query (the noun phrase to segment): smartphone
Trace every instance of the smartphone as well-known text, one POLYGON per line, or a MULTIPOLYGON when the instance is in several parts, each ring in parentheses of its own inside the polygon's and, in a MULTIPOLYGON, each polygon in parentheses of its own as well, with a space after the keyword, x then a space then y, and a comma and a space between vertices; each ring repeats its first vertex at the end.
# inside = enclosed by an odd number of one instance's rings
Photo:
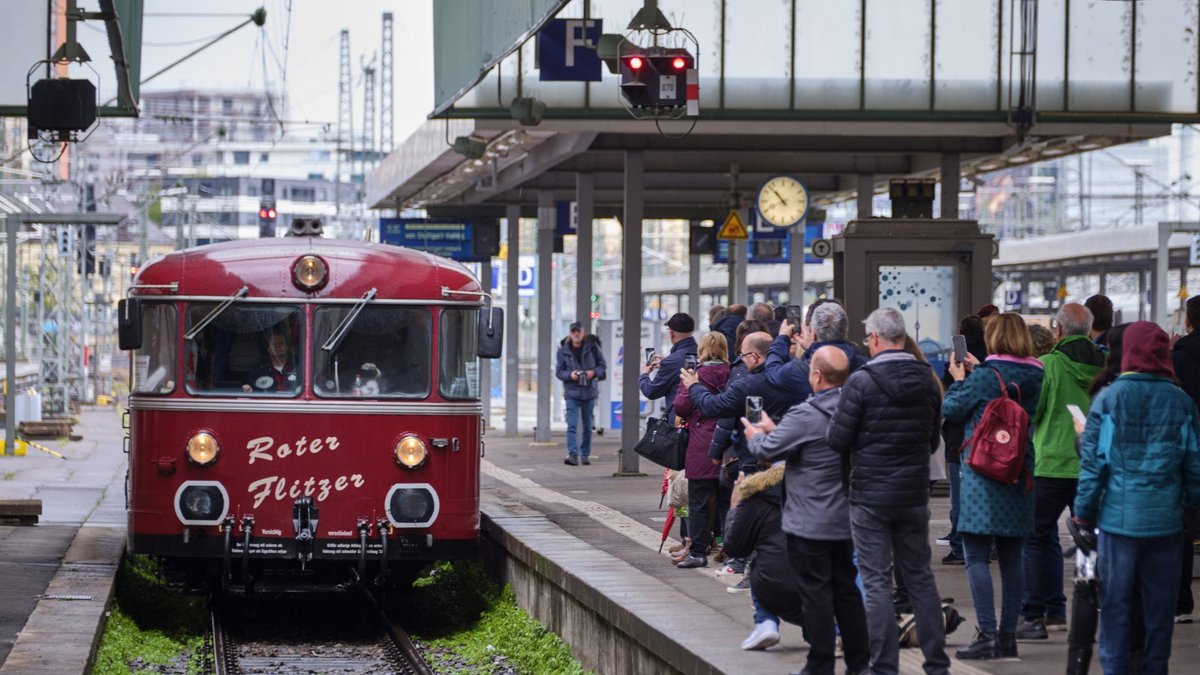
POLYGON ((1082 411, 1080 407, 1074 404, 1067 404, 1066 406, 1073 418, 1081 424, 1086 425, 1086 416, 1082 411))
POLYGON ((684 370, 694 371, 697 367, 698 363, 697 355, 688 353, 685 356, 684 370))
POLYGON ((956 361, 961 364, 966 362, 967 356, 967 349, 964 335, 953 335, 952 337, 953 353, 956 361))
POLYGON ((645 362, 648 367, 651 363, 656 351, 654 348, 645 348, 645 362))
POLYGON ((745 416, 750 424, 756 424, 760 423, 762 419, 763 407, 763 400, 761 396, 747 396, 745 403, 745 416))
POLYGON ((794 327, 799 328, 803 320, 804 315, 803 308, 798 305, 788 305, 785 312, 785 317, 789 324, 794 327))

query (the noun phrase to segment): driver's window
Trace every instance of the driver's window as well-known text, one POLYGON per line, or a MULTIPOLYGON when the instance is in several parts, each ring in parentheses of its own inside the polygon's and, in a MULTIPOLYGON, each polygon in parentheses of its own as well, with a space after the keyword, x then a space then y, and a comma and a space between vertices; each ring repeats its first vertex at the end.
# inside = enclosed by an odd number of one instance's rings
MULTIPOLYGON (((185 375, 188 392, 199 395, 219 395, 293 397, 301 392, 304 380, 302 371, 303 315, 298 306, 235 305, 226 308, 191 340, 185 342, 186 355, 185 375)), ((216 306, 215 302, 189 305, 186 324, 188 328, 203 320, 216 306)))
POLYGON ((430 393, 431 367, 431 314, 429 309, 382 305, 364 307, 361 313, 345 326, 345 334, 333 350, 326 350, 322 347, 341 326, 352 310, 352 306, 329 306, 316 308, 313 315, 313 360, 315 393, 324 397, 426 398, 430 393))

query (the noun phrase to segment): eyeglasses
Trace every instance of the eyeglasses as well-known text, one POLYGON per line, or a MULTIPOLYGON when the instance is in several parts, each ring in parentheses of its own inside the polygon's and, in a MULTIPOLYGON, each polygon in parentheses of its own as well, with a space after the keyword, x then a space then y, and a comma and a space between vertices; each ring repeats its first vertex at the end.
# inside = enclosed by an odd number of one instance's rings
POLYGON ((876 333, 869 333, 863 340, 863 346, 870 346, 870 341, 872 337, 878 337, 876 333))
POLYGON ((761 356, 756 352, 748 352, 744 353, 740 353, 738 356, 743 359, 753 356, 761 359, 761 356))

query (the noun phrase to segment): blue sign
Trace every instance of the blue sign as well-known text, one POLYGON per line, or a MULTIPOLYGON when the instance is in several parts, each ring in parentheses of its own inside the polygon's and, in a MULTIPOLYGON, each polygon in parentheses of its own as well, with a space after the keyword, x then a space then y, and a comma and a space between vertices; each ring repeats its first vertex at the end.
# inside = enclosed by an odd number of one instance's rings
POLYGON ((576 219, 577 221, 577 203, 570 201, 559 201, 555 203, 556 212, 555 231, 556 236, 577 235, 576 219))
POLYGON ((413 218, 381 218, 379 224, 380 242, 410 248, 462 262, 490 262, 490 257, 473 255, 472 223, 468 222, 413 218))
POLYGON ((602 81, 601 62, 596 48, 602 32, 602 19, 552 19, 546 23, 539 34, 537 43, 538 55, 539 79, 543 81, 602 81))
MULTIPOLYGON (((778 264, 790 262, 790 228, 774 228, 763 223, 755 216, 754 225, 750 228, 751 238, 748 248, 748 264, 778 264), (759 247, 754 244, 755 240, 766 242, 780 242, 759 247), (761 236, 761 230, 775 230, 767 236, 761 236), (783 233, 783 237, 775 236, 775 232, 783 233)), ((824 222, 805 223, 805 264, 822 264, 826 260, 811 255, 811 243, 824 236, 824 222)), ((729 240, 719 240, 713 259, 713 264, 727 264, 729 260, 729 240)))
POLYGON ((1009 310, 1021 310, 1023 303, 1023 292, 1020 290, 1007 290, 1005 293, 1005 304, 1009 310))
POLYGON ((751 209, 750 235, 752 240, 787 240, 790 229, 785 227, 776 227, 766 222, 761 216, 756 209, 751 209))

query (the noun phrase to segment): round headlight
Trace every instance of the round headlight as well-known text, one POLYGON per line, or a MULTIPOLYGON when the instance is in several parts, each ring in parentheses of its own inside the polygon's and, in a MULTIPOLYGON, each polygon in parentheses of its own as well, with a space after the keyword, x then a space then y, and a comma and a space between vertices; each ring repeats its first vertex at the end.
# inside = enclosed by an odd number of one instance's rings
POLYGON ((188 441, 186 449, 187 457, 190 461, 202 466, 209 464, 214 461, 219 453, 219 446, 214 437, 204 431, 196 434, 188 441))
POLYGON ((326 264, 320 257, 313 255, 306 255, 299 258, 293 266, 293 280, 295 285, 303 291, 314 291, 319 289, 326 283, 328 276, 328 268, 326 264))
POLYGON ((396 462, 406 468, 413 469, 417 468, 423 464, 427 458, 427 449, 425 443, 420 439, 415 436, 404 436, 396 445, 394 451, 396 462))

